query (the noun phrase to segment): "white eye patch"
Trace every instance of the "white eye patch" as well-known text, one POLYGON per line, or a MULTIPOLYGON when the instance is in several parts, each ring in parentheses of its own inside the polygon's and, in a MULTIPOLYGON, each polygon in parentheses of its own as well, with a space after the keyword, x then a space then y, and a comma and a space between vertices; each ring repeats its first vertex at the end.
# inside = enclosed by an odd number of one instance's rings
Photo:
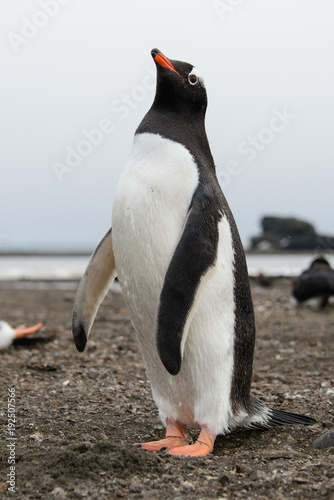
POLYGON ((204 82, 202 77, 196 67, 193 67, 191 71, 188 76, 188 80, 191 85, 196 85, 197 82, 200 82, 204 87, 204 82))

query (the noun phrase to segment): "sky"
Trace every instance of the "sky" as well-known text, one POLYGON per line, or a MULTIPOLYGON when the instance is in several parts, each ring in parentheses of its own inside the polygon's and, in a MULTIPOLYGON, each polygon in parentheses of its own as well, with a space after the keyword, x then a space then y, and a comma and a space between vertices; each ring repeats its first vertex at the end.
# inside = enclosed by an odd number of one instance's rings
POLYGON ((169 58, 186 61, 197 67, 204 79, 208 95, 206 129, 221 185, 235 217, 243 243, 247 248, 250 237, 260 232, 260 220, 263 215, 294 216, 312 222, 320 234, 334 235, 333 158, 334 111, 333 106, 334 72, 334 2, 330 0, 204 0, 156 2, 149 0, 16 0, 11 2, 0 0, 0 49, 1 67, 0 90, 0 252, 17 251, 92 251, 110 226, 113 199, 119 177, 131 151, 134 132, 153 101, 155 90, 155 66, 150 54, 151 49, 157 47, 169 58))

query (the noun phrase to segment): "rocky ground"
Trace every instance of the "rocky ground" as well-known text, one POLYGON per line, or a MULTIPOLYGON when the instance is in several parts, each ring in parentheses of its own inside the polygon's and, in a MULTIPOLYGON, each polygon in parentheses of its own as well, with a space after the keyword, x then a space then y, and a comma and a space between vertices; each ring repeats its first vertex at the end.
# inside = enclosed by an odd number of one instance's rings
POLYGON ((311 445, 317 437, 334 428, 333 336, 334 326, 334 303, 320 313, 315 305, 297 308, 291 299, 291 281, 279 278, 269 289, 252 282, 252 288, 257 324, 257 336, 254 365, 253 393, 274 407, 311 415, 319 422, 313 426, 280 427, 265 431, 236 432, 226 437, 218 437, 212 454, 204 458, 174 458, 133 448, 132 443, 161 438, 164 434, 150 391, 128 314, 120 294, 109 294, 101 306, 85 354, 76 352, 70 333, 71 317, 75 289, 57 290, 44 285, 41 289, 29 290, 24 283, 2 283, 0 292, 1 318, 16 326, 44 321, 45 327, 31 338, 0 353, 1 428, 0 497, 5 498, 13 495, 21 499, 131 498, 136 499, 206 499, 210 498, 243 499, 303 499, 334 498, 334 448, 315 450, 311 445), (7 401, 9 388, 15 389, 15 494, 8 491, 7 475, 10 471, 7 426, 7 401))

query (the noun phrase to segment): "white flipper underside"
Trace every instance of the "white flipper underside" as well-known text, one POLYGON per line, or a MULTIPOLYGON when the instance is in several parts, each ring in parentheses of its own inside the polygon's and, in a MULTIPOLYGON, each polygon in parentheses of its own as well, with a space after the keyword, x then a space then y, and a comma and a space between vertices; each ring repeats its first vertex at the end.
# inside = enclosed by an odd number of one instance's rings
POLYGON ((97 312, 100 305, 106 295, 110 285, 116 276, 117 272, 116 270, 113 250, 111 229, 109 230, 97 247, 90 259, 77 291, 73 310, 72 329, 75 342, 77 348, 81 353, 84 349, 97 312))

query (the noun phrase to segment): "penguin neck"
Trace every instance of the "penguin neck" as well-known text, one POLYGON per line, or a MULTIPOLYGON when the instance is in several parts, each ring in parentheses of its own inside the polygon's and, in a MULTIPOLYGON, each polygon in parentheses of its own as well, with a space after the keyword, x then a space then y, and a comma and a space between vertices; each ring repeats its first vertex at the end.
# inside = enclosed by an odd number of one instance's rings
POLYGON ((164 109, 160 110, 158 107, 152 106, 136 130, 136 134, 147 133, 159 134, 163 137, 179 143, 186 147, 196 160, 208 166, 215 171, 214 162, 207 137, 204 122, 204 113, 195 115, 191 113, 177 111, 164 109))

